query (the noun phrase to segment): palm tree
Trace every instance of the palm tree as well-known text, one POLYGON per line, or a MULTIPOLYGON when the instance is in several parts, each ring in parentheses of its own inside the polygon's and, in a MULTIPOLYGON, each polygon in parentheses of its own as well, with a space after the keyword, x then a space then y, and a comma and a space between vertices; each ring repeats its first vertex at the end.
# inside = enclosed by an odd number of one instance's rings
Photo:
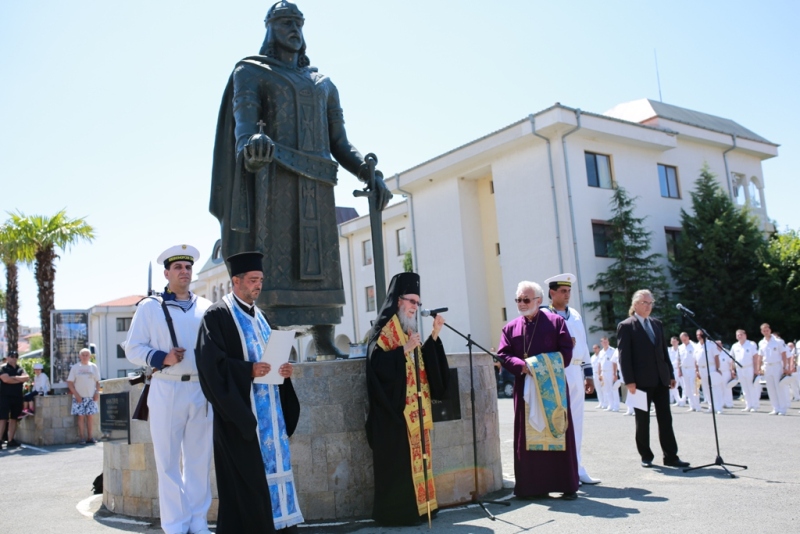
POLYGON ((6 268, 6 287, 3 306, 7 320, 6 328, 7 346, 8 351, 17 351, 19 336, 19 324, 18 319, 19 305, 18 282, 18 262, 29 264, 33 258, 20 245, 19 233, 17 228, 12 224, 7 223, 0 226, 0 259, 6 268))
POLYGON ((66 210, 62 210, 51 217, 38 215, 26 216, 21 213, 11 214, 11 223, 18 231, 23 255, 32 255, 35 260, 35 276, 37 287, 44 355, 50 355, 50 316, 54 306, 55 260, 59 257, 55 249, 65 250, 80 241, 91 242, 94 238, 94 229, 82 218, 71 219, 67 217, 66 210))

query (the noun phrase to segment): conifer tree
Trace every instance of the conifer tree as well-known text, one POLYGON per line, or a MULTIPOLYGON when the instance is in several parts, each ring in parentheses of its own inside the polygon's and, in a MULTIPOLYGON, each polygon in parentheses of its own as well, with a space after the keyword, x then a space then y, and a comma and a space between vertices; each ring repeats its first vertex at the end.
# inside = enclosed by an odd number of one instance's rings
POLYGON ((666 335, 674 335, 675 316, 670 305, 669 286, 660 260, 661 254, 651 253, 651 233, 644 225, 645 217, 636 217, 634 213, 636 197, 631 198, 623 187, 617 187, 610 202, 612 217, 609 221, 610 238, 608 246, 608 256, 615 260, 606 271, 599 274, 593 284, 589 285, 589 289, 611 293, 611 300, 590 302, 586 304, 587 308, 597 312, 596 317, 601 324, 614 329, 610 330, 595 326, 590 327, 591 332, 604 331, 615 332, 617 323, 627 318, 633 294, 639 289, 648 289, 653 293, 656 304, 652 315, 663 320, 666 335))
POLYGON ((759 257, 766 243, 754 217, 745 209, 737 208, 723 190, 706 164, 702 169, 691 196, 693 215, 681 210, 682 231, 678 240, 677 253, 671 262, 670 270, 680 294, 680 302, 695 312, 697 321, 711 333, 729 342, 733 341, 736 329, 742 328, 754 335, 757 331, 758 320, 755 313, 755 300, 759 279, 764 271, 759 257))

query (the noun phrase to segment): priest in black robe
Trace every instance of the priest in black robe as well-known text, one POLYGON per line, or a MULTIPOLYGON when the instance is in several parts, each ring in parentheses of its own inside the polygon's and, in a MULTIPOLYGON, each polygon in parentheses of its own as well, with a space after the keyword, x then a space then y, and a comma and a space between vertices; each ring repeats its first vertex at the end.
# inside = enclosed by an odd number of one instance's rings
POLYGON ((431 334, 423 344, 417 329, 417 315, 420 305, 420 278, 416 273, 400 273, 393 278, 388 289, 386 299, 370 334, 366 375, 369 400, 369 413, 366 425, 367 439, 373 451, 374 485, 374 505, 372 518, 381 525, 417 525, 438 509, 431 460, 431 432, 433 428, 431 399, 444 399, 448 387, 449 367, 439 333, 445 321, 441 314, 435 317, 431 334))
POLYGON ((232 277, 233 291, 208 309, 199 332, 196 351, 199 376, 203 392, 214 409, 214 454, 219 503, 216 534, 248 534, 280 532, 296 532, 296 525, 303 521, 298 502, 289 453, 289 438, 296 428, 300 410, 299 403, 291 382, 292 367, 290 363, 283 364, 279 369, 271 369, 269 364, 260 361, 272 328, 255 304, 263 282, 261 252, 245 252, 226 259, 232 277), (282 385, 256 384, 253 379, 277 372, 285 379, 282 385))

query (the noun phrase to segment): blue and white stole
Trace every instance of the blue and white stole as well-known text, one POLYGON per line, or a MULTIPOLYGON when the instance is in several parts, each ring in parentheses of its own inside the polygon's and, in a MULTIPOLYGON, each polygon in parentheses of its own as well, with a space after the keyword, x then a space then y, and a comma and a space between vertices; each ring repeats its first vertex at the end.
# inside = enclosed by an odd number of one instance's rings
MULTIPOLYGON (((270 495, 275 530, 288 527, 303 522, 292 473, 289 441, 280 400, 278 385, 253 383, 251 393, 251 405, 258 422, 257 432, 270 495)), ((231 311, 243 346, 245 358, 252 362, 260 362, 264 354, 271 330, 260 310, 256 307, 255 317, 251 317, 236 304, 232 294, 224 295, 223 300, 231 311)), ((270 372, 279 372, 276 368, 270 372)))

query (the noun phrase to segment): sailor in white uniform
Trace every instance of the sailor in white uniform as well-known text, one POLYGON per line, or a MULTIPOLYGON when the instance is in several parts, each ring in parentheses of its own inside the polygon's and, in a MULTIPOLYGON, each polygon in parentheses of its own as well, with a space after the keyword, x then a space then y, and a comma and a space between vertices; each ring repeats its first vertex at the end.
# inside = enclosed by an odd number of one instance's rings
POLYGON ((789 405, 789 401, 780 382, 788 367, 788 359, 783 341, 773 335, 769 324, 764 322, 761 326, 761 332, 764 337, 759 343, 759 355, 764 365, 764 376, 770 401, 774 410, 769 415, 786 415, 789 405))
MULTIPOLYGON (((677 336, 671 336, 671 345, 668 349, 668 354, 674 370, 675 371, 680 368, 680 342, 677 336)), ((676 379, 675 383, 675 387, 670 389, 670 403, 681 407, 685 405, 678 390, 679 380, 676 379)))
POLYGON ((731 347, 731 353, 736 361, 740 364, 737 368, 741 388, 745 398, 745 408, 741 411, 750 412, 755 412, 759 407, 761 391, 761 385, 754 385, 754 377, 759 375, 757 374, 758 364, 758 347, 754 342, 747 339, 746 332, 742 329, 737 329, 736 334, 737 342, 731 347))
POLYGON ((602 347, 600 353, 600 372, 603 386, 603 393, 606 400, 606 411, 618 412, 620 403, 619 388, 615 386, 618 374, 618 358, 616 349, 610 346, 608 338, 604 336, 600 339, 602 347))
POLYGON ((600 366, 601 362, 600 345, 594 344, 592 348, 593 352, 591 359, 593 381, 595 385, 595 390, 597 394, 598 403, 595 409, 602 409, 606 408, 605 398, 600 378, 600 366))
POLYGON ((716 344, 710 340, 706 340, 702 330, 698 329, 696 333, 698 344, 695 355, 696 357, 698 370, 701 380, 704 399, 708 406, 707 412, 715 410, 717 414, 722 414, 723 390, 722 376, 720 372, 720 367, 719 350, 716 344), (706 350, 708 358, 706 362, 706 350))
POLYGON ((564 318, 573 341, 573 351, 571 363, 565 370, 569 395, 570 407, 574 429, 575 445, 577 455, 579 479, 582 484, 598 484, 600 480, 591 478, 582 463, 581 454, 585 394, 594 390, 594 384, 592 378, 585 377, 584 366, 590 366, 590 356, 585 326, 578 311, 569 306, 572 285, 577 282, 574 274, 565 273, 547 279, 545 283, 549 288, 548 292, 551 302, 550 311, 559 315, 564 318))
POLYGON ((154 369, 148 399, 149 421, 158 478, 158 489, 161 526, 166 534, 208 534, 207 516, 211 501, 210 472, 212 449, 213 413, 200 387, 194 352, 203 315, 212 302, 189 292, 193 265, 199 257, 197 249, 188 245, 176 245, 159 255, 158 262, 164 265, 168 285, 160 296, 147 297, 140 302, 131 323, 125 346, 126 357, 133 364, 154 369), (166 313, 171 319, 177 344, 173 343, 166 313))
POLYGON ((682 400, 689 405, 689 411, 700 412, 700 407, 699 397, 697 393, 696 381, 697 375, 697 364, 695 356, 695 346, 691 341, 687 332, 681 332, 680 337, 682 343, 680 347, 680 366, 678 369, 678 374, 682 389, 682 400))

